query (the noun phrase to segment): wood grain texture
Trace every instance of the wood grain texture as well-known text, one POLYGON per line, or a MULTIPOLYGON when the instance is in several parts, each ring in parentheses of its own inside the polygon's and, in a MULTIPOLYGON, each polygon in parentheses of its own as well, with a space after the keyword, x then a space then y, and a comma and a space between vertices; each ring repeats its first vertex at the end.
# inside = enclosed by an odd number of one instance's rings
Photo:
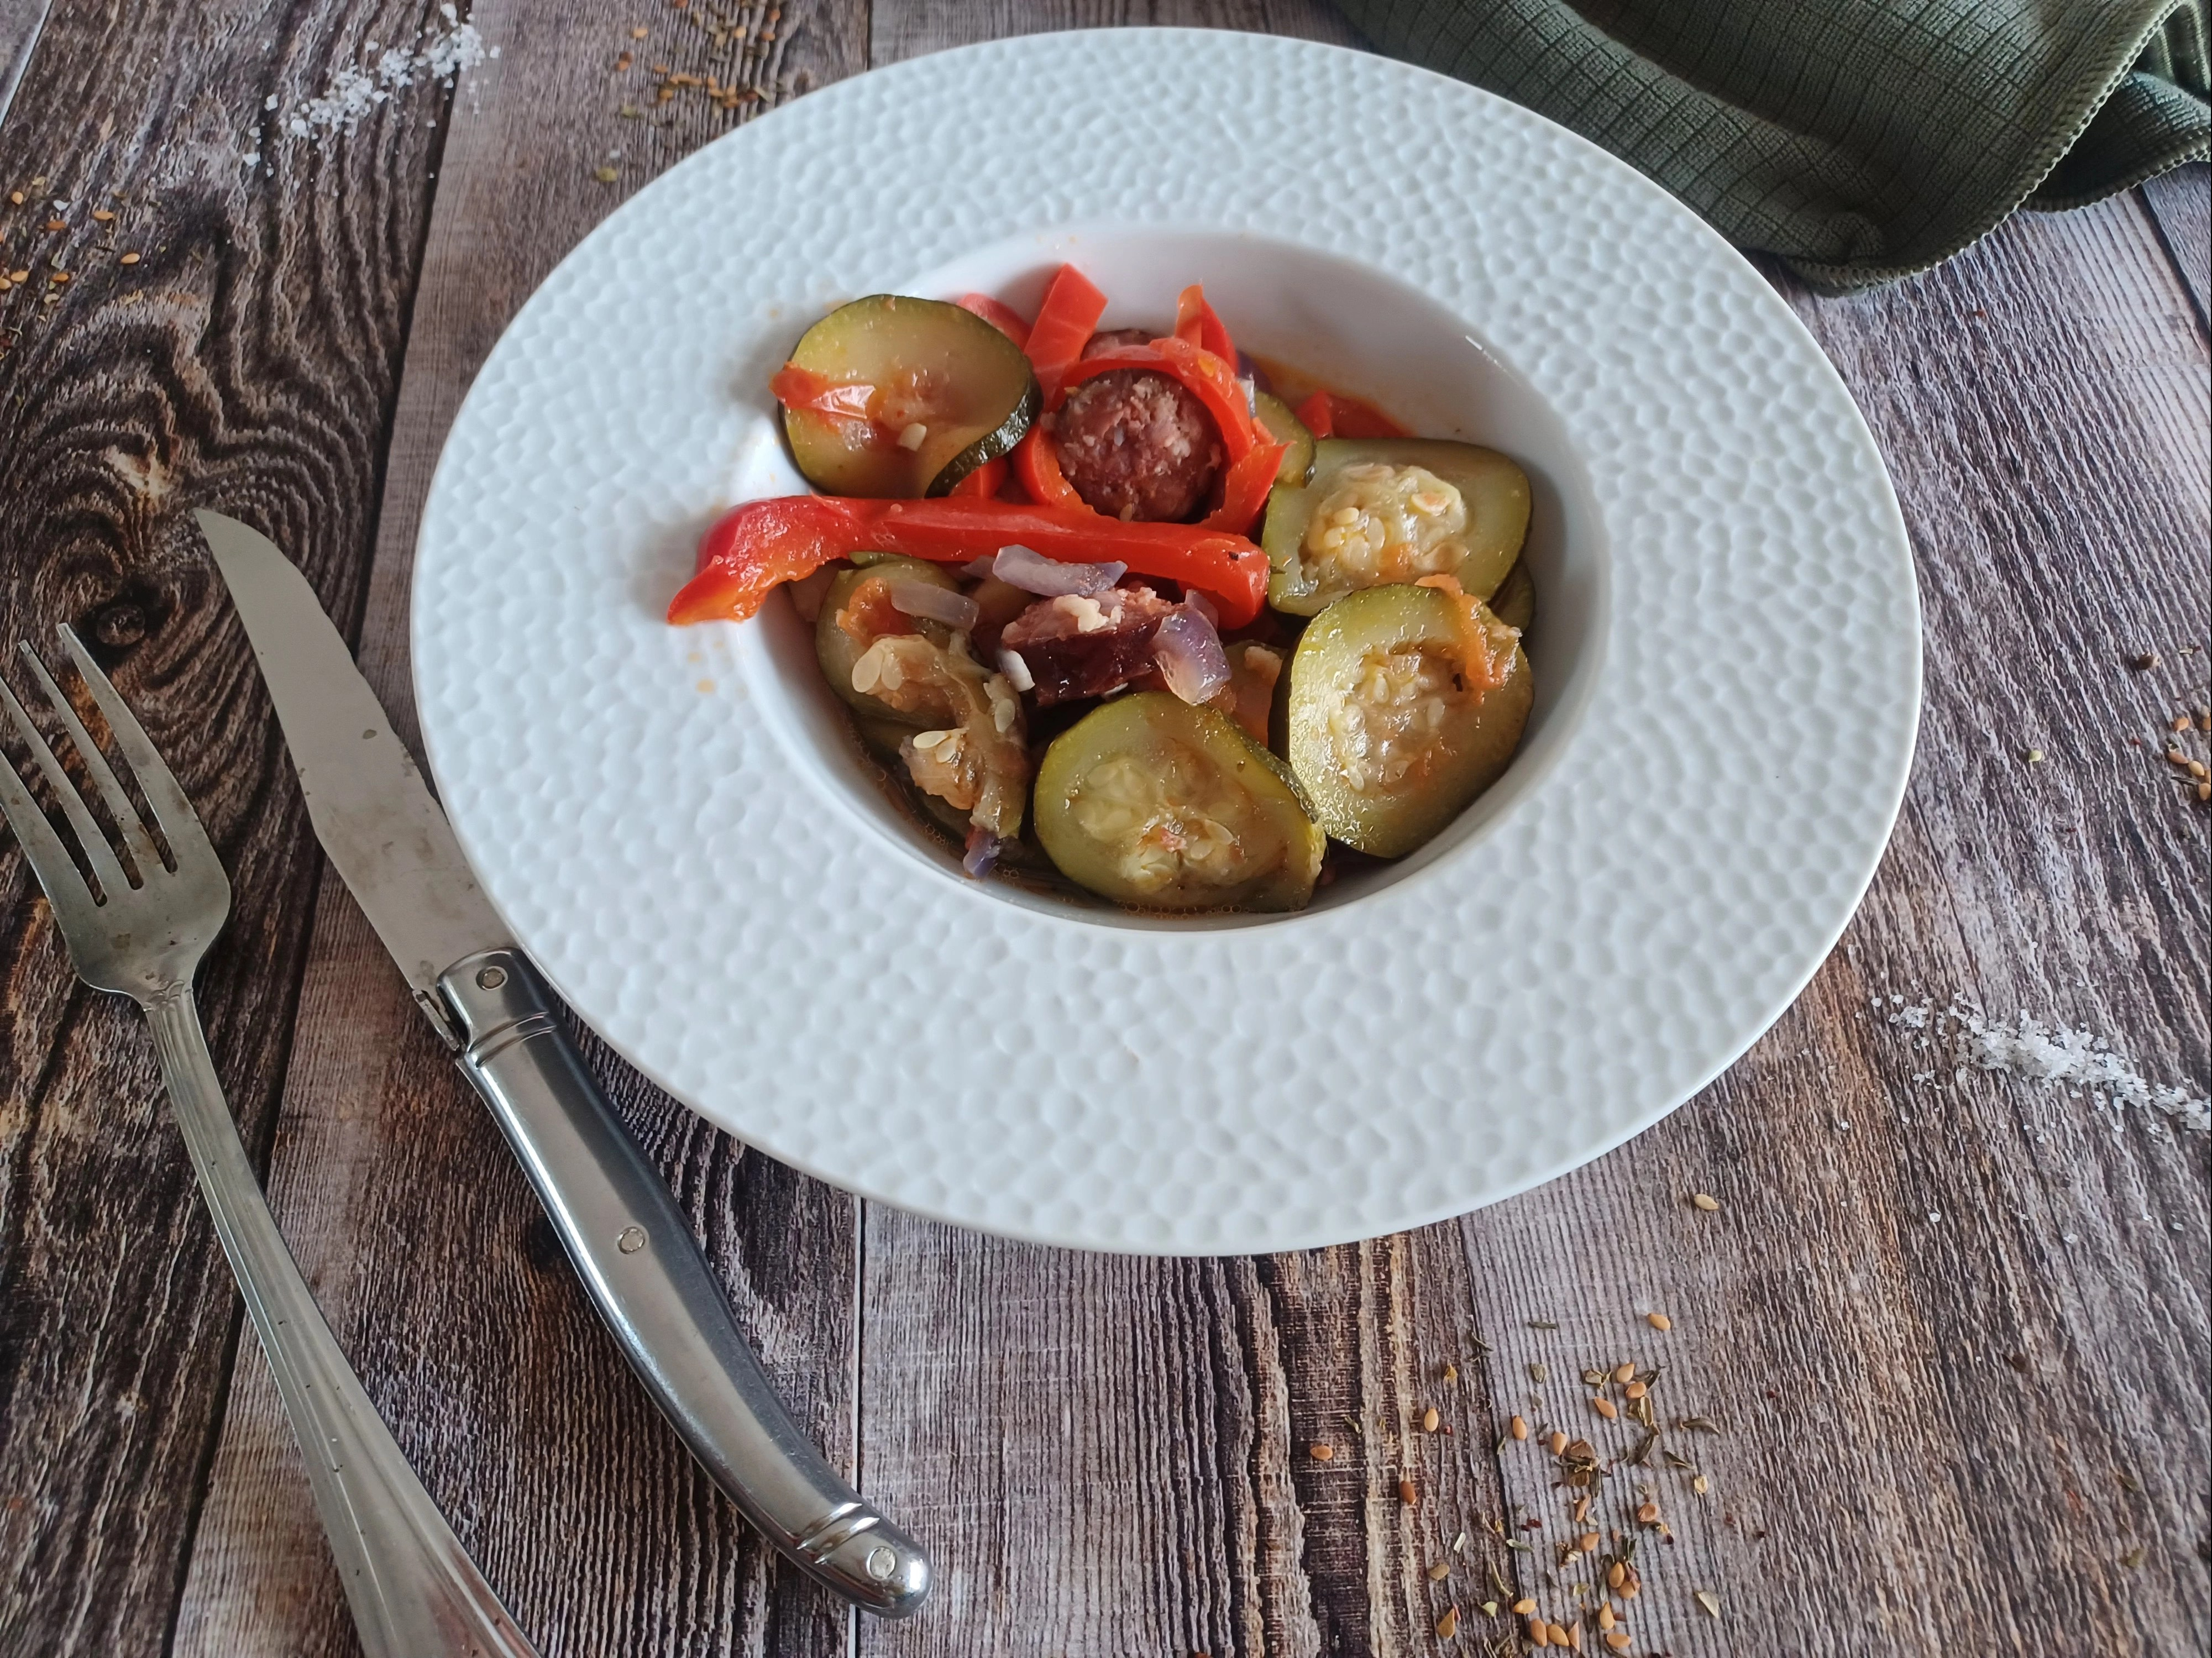
POLYGON ((2158 227, 2161 240, 2193 301, 2200 327, 2212 317, 2212 164, 2199 162, 2183 166, 2144 183, 2139 192, 2146 208, 2158 227))
MULTIPOLYGON (((334 879, 321 892, 270 1182, 271 1203, 325 1309, 403 1449, 544 1654, 828 1655, 848 1647, 847 1612, 778 1563, 659 1420, 608 1339, 495 1128, 446 1060, 350 897, 334 879)), ((406 664, 407 584, 420 506, 447 427, 471 380, 509 318, 557 260, 634 186, 749 112, 859 66, 860 18, 852 9, 822 6, 777 29, 760 5, 728 13, 744 42, 665 8, 641 9, 647 40, 601 6, 511 3, 477 5, 472 19, 501 55, 453 98, 393 432, 358 657, 404 737, 416 736, 406 664), (693 96, 653 103, 652 64, 730 80, 763 95, 734 111, 693 96)), ((745 1151, 652 1089, 593 1040, 586 1052, 690 1217, 747 1332, 803 1428, 849 1473, 854 1449, 857 1211, 850 1199, 745 1151)), ((240 1370, 180 1607, 178 1658, 297 1658, 357 1650, 272 1382, 258 1363, 240 1370)))
MULTIPOLYGON (((202 967, 199 994, 213 1051, 249 1148, 268 1145, 317 870, 298 799, 271 729, 248 699, 253 671, 209 566, 179 524, 187 501, 228 504, 276 526, 343 627, 355 623, 384 430, 392 410, 437 133, 391 120, 377 149, 340 145, 250 173, 240 161, 264 97, 318 78, 349 28, 412 29, 428 6, 363 3, 340 15, 264 6, 120 8, 57 0, 0 136, 0 181, 27 199, 0 205, 0 262, 31 276, 0 298, 1 638, 46 638, 64 619, 94 640, 202 815, 236 888, 230 928, 202 967)), ((0 1651, 95 1655, 152 1654, 164 1646, 232 1360, 239 1305, 167 1111, 136 1010, 77 986, 13 844, 0 854, 1 955, 9 1012, 0 1169, 0 1651)))
POLYGON ((873 0, 870 66, 878 66, 953 46, 1027 33, 1079 28, 1152 26, 1229 28, 1351 44, 1357 39, 1348 22, 1325 0, 873 0))

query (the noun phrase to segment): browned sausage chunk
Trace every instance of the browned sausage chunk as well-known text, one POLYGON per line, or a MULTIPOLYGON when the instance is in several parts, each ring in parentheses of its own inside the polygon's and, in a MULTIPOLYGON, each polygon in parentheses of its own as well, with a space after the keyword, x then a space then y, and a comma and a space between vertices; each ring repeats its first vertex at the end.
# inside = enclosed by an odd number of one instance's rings
POLYGON ((1018 653, 1033 678, 1036 704, 1041 708, 1074 699, 1102 695, 1151 672, 1152 635, 1175 606, 1150 588, 1139 586, 1109 589, 1092 597, 1066 596, 1036 602, 1007 624, 1000 636, 1000 647, 1018 653))
POLYGON ((1194 395, 1170 376, 1141 368, 1105 372, 1076 386, 1057 415, 1055 433, 1062 471, 1070 485, 1097 511, 1127 519, 1179 521, 1190 518, 1204 500, 1218 471, 1222 451, 1215 423, 1194 395))

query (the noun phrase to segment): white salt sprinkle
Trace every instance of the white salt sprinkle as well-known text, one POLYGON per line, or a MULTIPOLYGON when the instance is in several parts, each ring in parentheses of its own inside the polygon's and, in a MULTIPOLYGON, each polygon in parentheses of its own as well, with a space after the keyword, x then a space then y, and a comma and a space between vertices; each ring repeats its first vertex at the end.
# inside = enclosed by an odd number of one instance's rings
MULTIPOLYGON (((2033 1082, 2067 1085, 2072 1099, 2081 1099, 2086 1087, 2092 1108, 2112 1114, 2115 1134, 2121 1133, 2122 1106, 2154 1109, 2200 1132, 2212 1132, 2212 1100, 2185 1090, 2148 1081, 2112 1043, 2087 1031, 2057 1023, 2047 1025, 2021 1011, 2011 1023, 1990 1018, 1961 998, 1939 1011, 1930 1002, 1909 1005, 1893 994, 1888 1023, 1912 1032, 1932 1029, 1950 1035, 1958 1063, 1953 1073, 1954 1081, 1964 1081, 1970 1066, 2033 1082)), ((1914 1082, 1929 1080, 1933 1072, 1914 1072, 1914 1082)), ((1924 1035, 1913 1042, 1915 1049, 1928 1043, 1924 1035)))
MULTIPOLYGON (((460 21, 454 3, 439 7, 447 29, 420 46, 396 46, 382 48, 374 40, 365 42, 366 61, 338 67, 321 95, 295 103, 281 117, 282 130, 290 137, 319 143, 325 135, 351 132, 361 120, 399 92, 426 80, 450 88, 459 76, 498 55, 497 47, 487 47, 474 24, 460 21)), ((275 110, 279 100, 272 94, 264 106, 275 110)))

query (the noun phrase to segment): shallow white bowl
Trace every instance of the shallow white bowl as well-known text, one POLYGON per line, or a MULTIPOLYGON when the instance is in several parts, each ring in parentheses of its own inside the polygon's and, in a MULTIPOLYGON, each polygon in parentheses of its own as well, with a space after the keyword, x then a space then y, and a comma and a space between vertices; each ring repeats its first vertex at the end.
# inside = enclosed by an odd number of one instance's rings
POLYGON ((1670 197, 1570 133, 1463 85, 1362 54, 1261 36, 1132 30, 1029 38, 922 59, 816 94, 710 146, 637 196, 563 262, 495 349, 457 422, 427 505, 416 568, 414 653, 424 742, 449 813, 494 902, 580 1013, 649 1075, 731 1133, 839 1184, 941 1218, 1054 1242, 1187 1254, 1287 1248, 1389 1230, 1486 1203, 1591 1157, 1655 1120, 1729 1064, 1788 1005, 1848 920, 1887 836, 1910 761, 1920 673, 1917 594, 1896 504, 1863 423, 1820 351, 1759 276, 1670 197), (1298 917, 1152 920, 969 881, 866 776, 787 604, 750 623, 673 631, 659 621, 702 526, 732 501, 794 489, 764 384, 803 325, 863 292, 995 291, 1026 307, 1060 261, 1073 258, 1114 298, 1106 322, 1164 323, 1181 285, 1198 279, 1244 345, 1379 400, 1425 434, 1484 440, 1522 459, 1534 481, 1537 705, 1515 765, 1450 830, 1401 865, 1338 884, 1298 917), (1358 110, 1363 144, 1309 161, 1314 110, 1358 110))

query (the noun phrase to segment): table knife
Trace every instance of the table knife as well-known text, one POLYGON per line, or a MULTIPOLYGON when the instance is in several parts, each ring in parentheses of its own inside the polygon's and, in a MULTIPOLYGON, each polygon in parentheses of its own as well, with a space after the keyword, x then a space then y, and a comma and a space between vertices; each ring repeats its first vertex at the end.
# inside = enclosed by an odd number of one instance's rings
POLYGON ((682 1210, 629 1135, 567 1035, 546 984, 478 887, 447 819, 305 577, 269 538, 229 518, 203 510, 195 514, 243 623, 274 703, 319 840, 465 1077, 489 1108, 528 1175, 587 1291, 635 1372, 700 1463, 769 1540, 808 1575, 872 1612, 895 1619, 915 1612, 928 1593, 932 1568, 919 1544, 858 1497, 793 1424, 736 1325, 682 1210))

